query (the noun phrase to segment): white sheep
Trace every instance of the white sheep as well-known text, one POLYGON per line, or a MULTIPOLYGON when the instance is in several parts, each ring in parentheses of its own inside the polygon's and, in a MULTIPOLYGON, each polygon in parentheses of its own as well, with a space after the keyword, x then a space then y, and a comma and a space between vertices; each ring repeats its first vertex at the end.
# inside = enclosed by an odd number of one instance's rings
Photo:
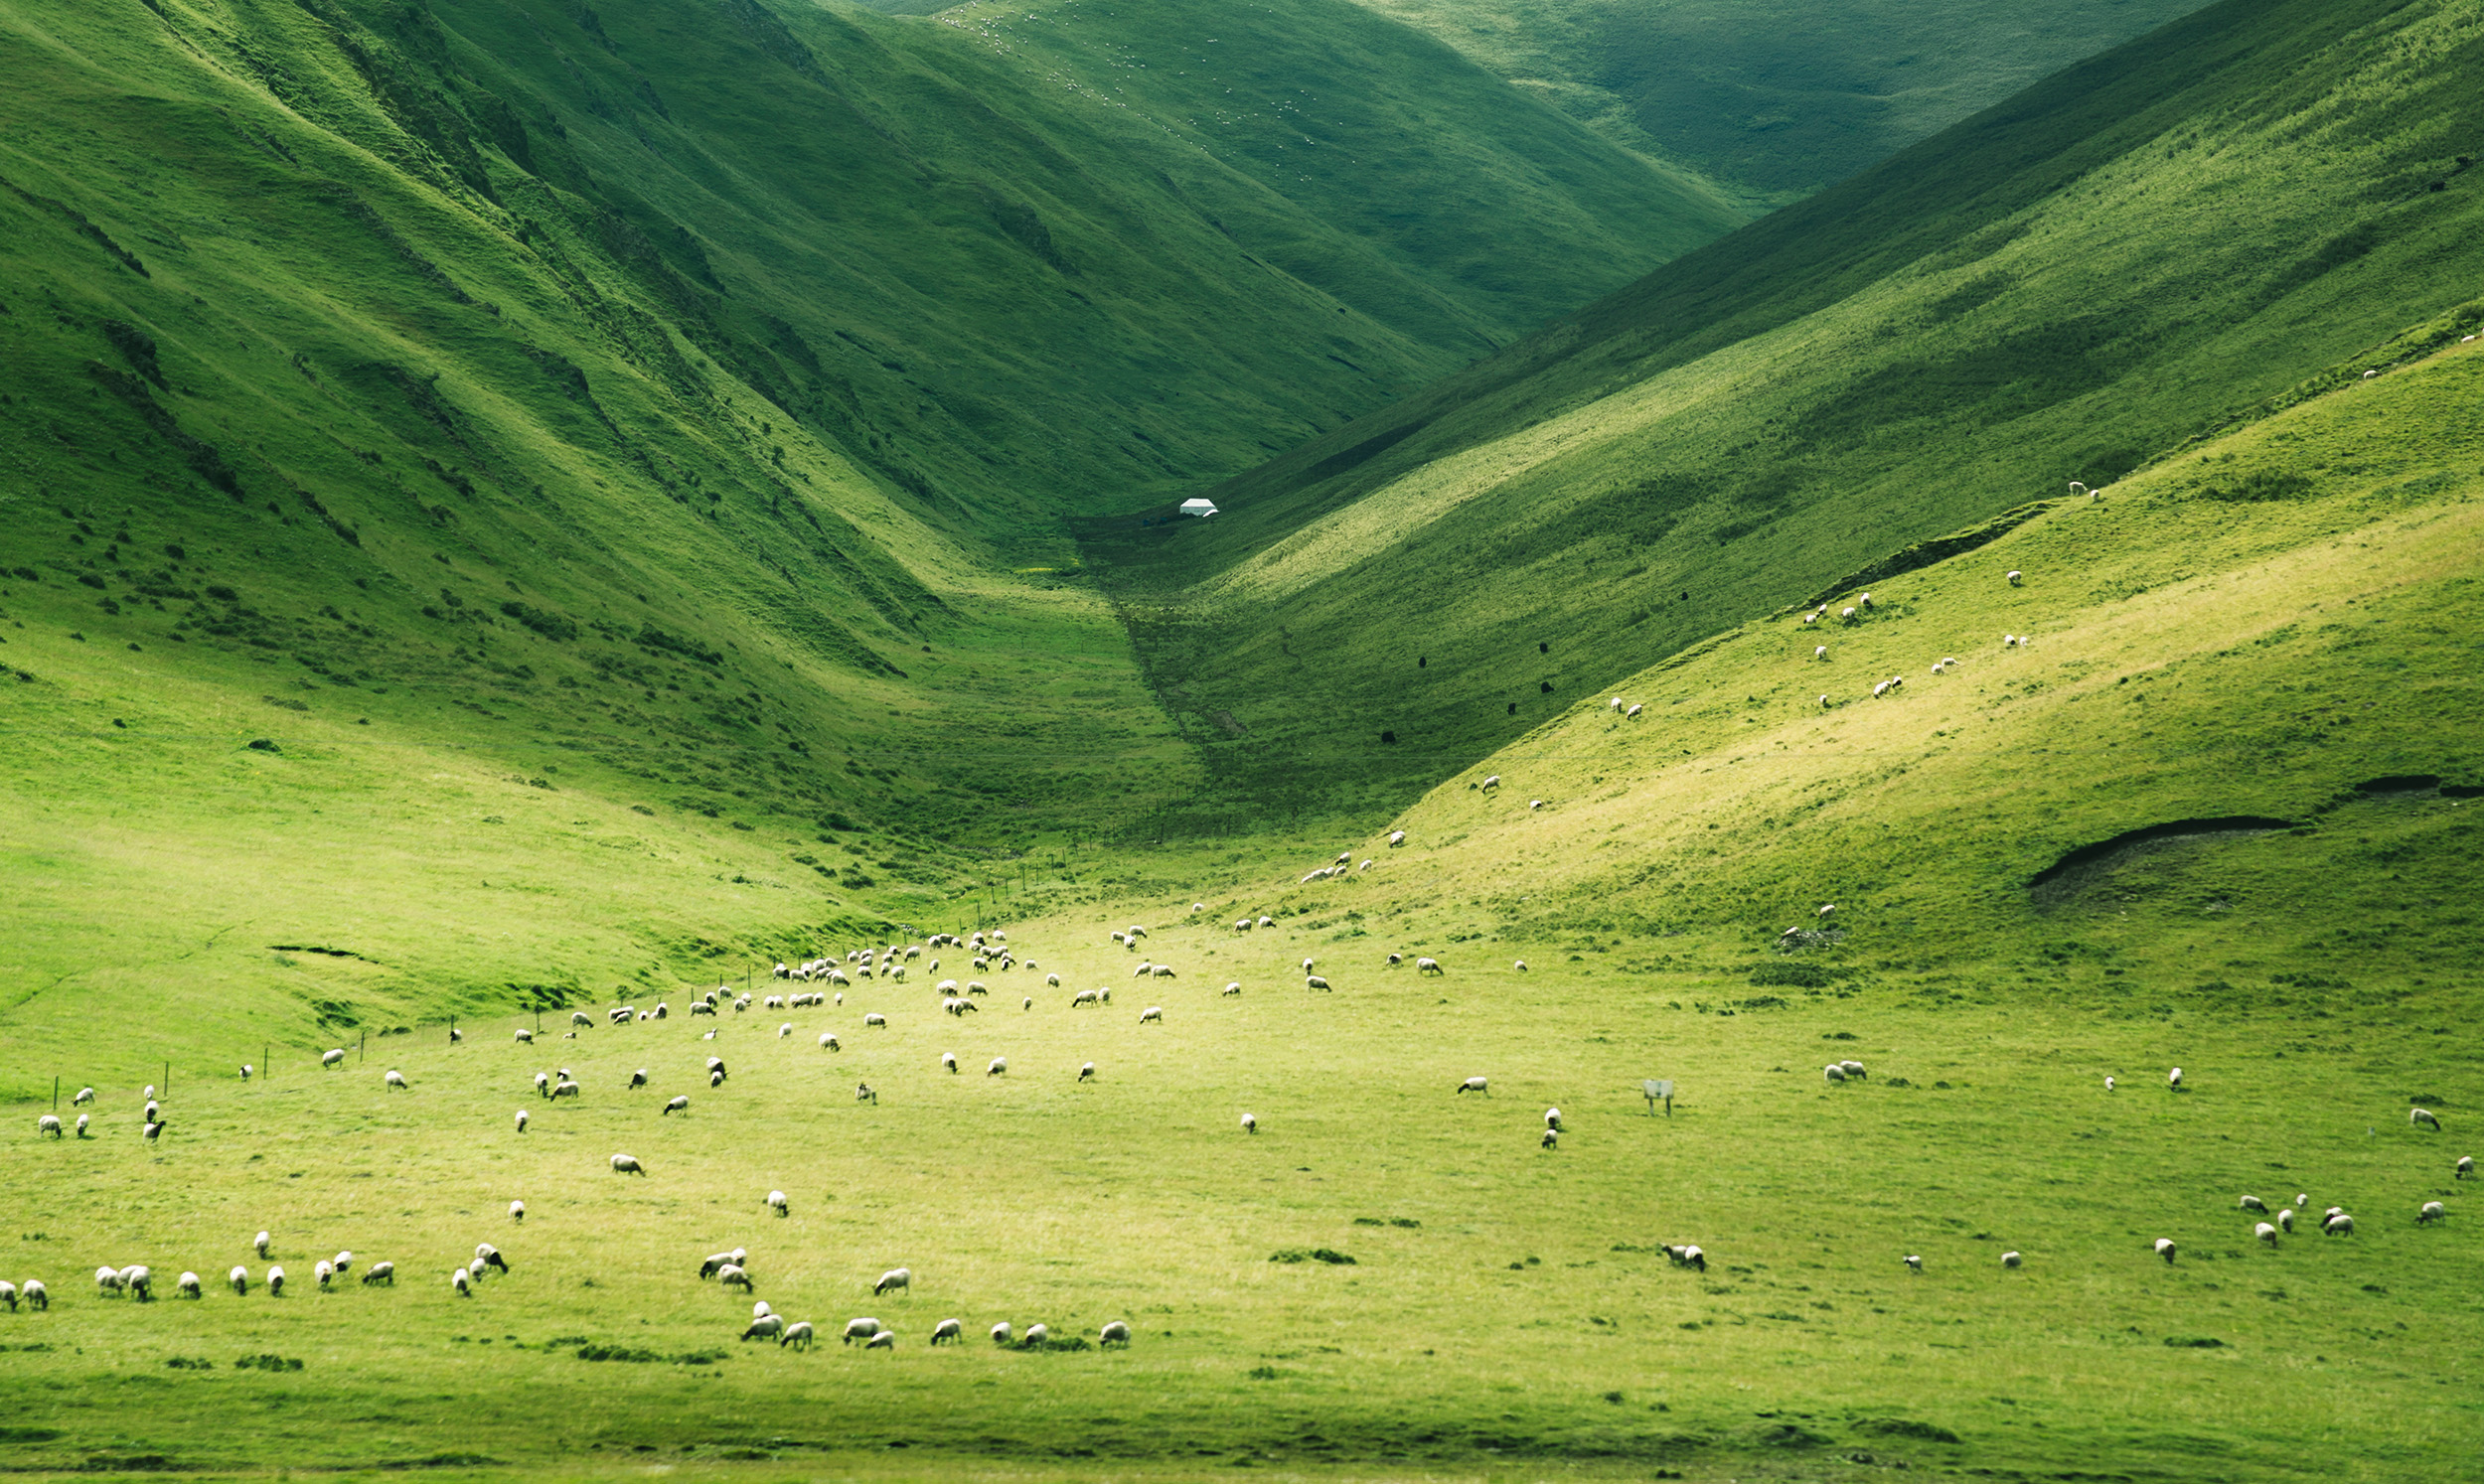
POLYGON ((1480 1076, 1474 1076, 1466 1079, 1457 1087, 1456 1092, 1462 1095, 1468 1093, 1479 1093, 1489 1096, 1486 1077, 1480 1076))
POLYGON ((392 1261, 383 1261, 372 1264, 361 1280, 364 1285, 387 1284, 393 1287, 393 1275, 394 1269, 392 1261))
POLYGON ((1902 1261, 1911 1272, 1921 1274, 1924 1269, 1924 1259, 1919 1255, 1908 1255, 1902 1261))
POLYGON ((1317 974, 1307 974, 1306 979, 1307 990, 1331 991, 1332 987, 1330 983, 1324 976, 1317 974))
POLYGON ((46 1113, 40 1116, 38 1122, 39 1133, 47 1133, 56 1138, 64 1137, 64 1126, 58 1115, 46 1113))
POLYGON ((863 1348, 867 1351, 876 1349, 893 1351, 897 1336, 895 1330, 883 1329, 865 1341, 863 1348))
POLYGON ((876 1282, 873 1290, 875 1295, 883 1294, 892 1289, 907 1289, 910 1293, 911 1275, 910 1269, 903 1267, 896 1267, 884 1272, 876 1282))
POLYGON ((1498 775, 1486 776, 1479 786, 1481 790, 1488 793, 1496 790, 1500 787, 1501 780, 1498 775))
POLYGON ((2435 1131, 2441 1131, 2441 1124, 2436 1115, 2428 1110, 2418 1107, 2410 1109, 2409 1117, 2410 1126, 2429 1126, 2435 1131))
POLYGON ((2007 1268, 2017 1268, 2023 1265, 2023 1257, 2019 1252, 2015 1251, 2004 1252, 2000 1260, 2003 1266, 2007 1268))
POLYGON ((1054 988, 1060 987, 1061 981, 1058 972, 1050 972, 1046 974, 1044 982, 1047 987, 1054 988))
POLYGON ((1849 1079, 1860 1080, 1867 1080, 1867 1074, 1864 1064, 1857 1060, 1845 1059, 1838 1064, 1849 1079))
MULTIPOLYGON (((185 1270, 177 1280, 176 1291, 179 1296, 192 1299, 203 1298, 203 1285, 199 1273, 185 1270)), ((8 1306, 15 1309, 15 1295, 13 1289, 7 1296, 8 1306)), ((0 1283, 0 1287, 8 1286, 0 1283)))
POLYGON ((946 1341, 954 1343, 962 1340, 962 1320, 952 1317, 939 1321, 931 1335, 929 1343, 936 1346, 946 1341))
POLYGON ((253 1244, 257 1256, 263 1260, 268 1257, 271 1244, 271 1235, 268 1231, 262 1230, 256 1235, 253 1244))
POLYGON ((868 1012, 864 1017, 865 1028, 876 1027, 885 1028, 887 1024, 886 1015, 876 1012, 868 1012))
POLYGON ((2351 1216, 2341 1211, 2326 1218, 2322 1226, 2323 1236, 2352 1236, 2354 1231, 2354 1221, 2351 1216))
POLYGON ((2177 1092, 2182 1091, 2183 1071, 2179 1066, 2170 1069, 2168 1076, 2168 1086, 2170 1091, 2177 1092))
POLYGON ((1419 975, 1427 973, 1437 975, 1446 972, 1436 959, 1428 957, 1419 957, 1416 961, 1416 965, 1419 975))
POLYGON ((1241 1115, 1240 1126, 1246 1135, 1252 1135, 1256 1133, 1258 1121, 1253 1113, 1246 1113, 1241 1115))
POLYGON ((1854 606, 1849 605, 1843 608, 1840 615, 1842 622, 1848 625, 1856 624, 1859 620, 1858 611, 1854 606))
POLYGON ((1558 1130, 1563 1127, 1561 1111, 1556 1107, 1547 1110, 1544 1115, 1544 1119, 1547 1129, 1558 1130))
POLYGON ((1094 1080, 1097 1074, 1096 1064, 1090 1061, 1083 1063, 1077 1077, 1076 1081, 1082 1083, 1094 1080))
POLYGON ((236 1265, 229 1270, 227 1281, 236 1295, 246 1295, 249 1282, 249 1272, 245 1266, 236 1265))
POLYGON ((790 1022, 780 1024, 777 1038, 782 1039, 788 1037, 793 1033, 794 1027, 790 1022))
POLYGON ((2103 1080, 2104 1089, 2109 1093, 2115 1090, 2116 1084, 2115 1078, 2108 1074, 2103 1080))
MULTIPOLYGON (((1143 1010, 1139 1018, 1141 1024, 1153 1022, 1162 1022, 1164 1015, 1162 1006, 1150 1006, 1143 1010)), ((1323 981, 1319 987, 1325 987, 1323 981)))
POLYGON ((2423 1204, 2418 1213, 2417 1225, 2426 1225, 2445 1220, 2446 1213, 2444 1203, 2434 1199, 2423 1204))
POLYGON ((83 1087, 73 1097, 73 1107, 94 1102, 96 1098, 96 1090, 90 1086, 83 1087))
POLYGON ((539 1071, 534 1078, 534 1085, 540 1097, 549 1097, 550 1080, 549 1075, 539 1071))
POLYGON ((1814 662, 1823 662, 1827 659, 1828 651, 1825 645, 1815 646, 1814 657, 1814 662))
POLYGON ((778 1337, 779 1346, 808 1350, 815 1342, 815 1328, 809 1321, 798 1321, 786 1327, 778 1337))
POLYGON ((2006 575, 2009 585, 2020 586, 2023 582, 2023 571, 2012 569, 2006 575))
POLYGON ((515 1125, 518 1133, 523 1134, 527 1132, 530 1121, 530 1113, 526 1110, 522 1109, 515 1112, 515 1125))
POLYGON ((88 1137, 88 1132, 91 1115, 85 1113, 80 1113, 77 1118, 75 1126, 76 1136, 82 1139, 88 1137))
POLYGON ((2455 1166, 2455 1178, 2462 1180, 2470 1177, 2474 1170, 2474 1161, 2473 1156, 2461 1156, 2455 1166))
POLYGON ((995 1057, 987 1066, 987 1077, 1006 1075, 1008 1068, 1007 1057, 995 1057))
POLYGON ((637 1174, 643 1177, 646 1173, 640 1161, 635 1157, 626 1153, 616 1153, 610 1157, 610 1166, 616 1174, 637 1174))
POLYGON ((2176 1245, 2171 1239, 2159 1237, 2154 1243, 2154 1251, 2170 1265, 2175 1261, 2177 1253, 2176 1245))
POLYGON ((1530 801, 1529 806, 1530 811, 1539 811, 1544 808, 1547 802, 1546 800, 1538 798, 1530 801))
POLYGON ((2246 1194, 2239 1199, 2239 1209, 2250 1211, 2257 1211, 2264 1214, 2268 1209, 2262 1199, 2252 1194, 2246 1194))
POLYGON ((516 1199, 511 1202, 508 1209, 508 1215, 513 1222, 523 1222, 527 1213, 526 1203, 521 1199, 516 1199))
POLYGON ((400 1071, 392 1069, 384 1074, 384 1083, 386 1090, 409 1090, 405 1078, 400 1071))
POLYGON ((281 1265, 271 1265, 267 1271, 264 1283, 272 1296, 281 1296, 285 1275, 281 1265))
POLYGON ((1826 1065, 1823 1069, 1824 1082, 1830 1085, 1841 1085, 1848 1079, 1841 1065, 1833 1063, 1826 1065))
POLYGON ((1387 840, 1387 847, 1396 848, 1403 846, 1408 833, 1402 828, 1391 832, 1387 840))
POLYGON ((535 1033, 531 1028, 521 1027, 515 1030, 515 1041, 519 1044, 533 1044, 535 1033))
POLYGON ((2276 1213, 2277 1225, 2286 1235, 2291 1235, 2294 1226, 2296 1213, 2293 1207, 2280 1207, 2276 1213))
POLYGON ((1027 1327, 1022 1343, 1025 1348, 1040 1348, 1048 1342, 1048 1326, 1038 1323, 1027 1327))
POLYGON ((1100 1330, 1098 1345, 1099 1349, 1117 1344, 1126 1348, 1130 1345, 1132 1336, 1129 1325, 1125 1321, 1116 1320, 1104 1324, 1100 1330))
POLYGON ((1013 1338, 1013 1329, 1009 1321, 1001 1321, 992 1326, 991 1337, 995 1344, 1005 1346, 1009 1345, 1013 1338))
POLYGON ((788 1327, 787 1321, 780 1315, 771 1313, 755 1317, 740 1335, 740 1339, 746 1342, 752 1339, 780 1337, 788 1327))
POLYGON ((1513 962, 1513 971, 1524 973, 1528 971, 1528 966, 1525 961, 1518 960, 1513 962))
POLYGON ((746 1293, 752 1291, 754 1286, 753 1281, 746 1268, 738 1264, 730 1263, 721 1266, 716 1275, 720 1286, 742 1286, 746 1293))
POLYGON ((1559 1130, 1548 1127, 1543 1132, 1540 1139, 1540 1146, 1546 1149, 1552 1149, 1558 1147, 1559 1130))
POLYGON ((1230 981, 1220 993, 1220 997, 1229 996, 1239 996, 1242 992, 1242 984, 1238 981, 1230 981))
POLYGON ((835 1033, 823 1033, 819 1039, 819 1045, 824 1050, 834 1052, 841 1051, 841 1043, 835 1033))
POLYGON ((2255 1224, 2253 1230, 2254 1239, 2274 1248, 2277 1244, 2278 1230, 2273 1224, 2264 1221, 2255 1224))
POLYGON ((346 1052, 341 1048, 333 1048, 322 1054, 321 1063, 323 1069, 338 1067, 345 1060, 346 1052))
POLYGON ((690 1106, 690 1101, 686 1095, 678 1095, 667 1103, 661 1113, 660 1116, 668 1115, 674 1112, 687 1112, 690 1106))

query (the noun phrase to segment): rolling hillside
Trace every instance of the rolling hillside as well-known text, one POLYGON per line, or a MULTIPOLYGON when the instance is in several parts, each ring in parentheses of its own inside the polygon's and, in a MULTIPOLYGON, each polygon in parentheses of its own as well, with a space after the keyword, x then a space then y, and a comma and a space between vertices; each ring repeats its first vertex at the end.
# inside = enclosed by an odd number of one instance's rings
POLYGON ((1193 826, 1208 833, 1299 811, 1384 809, 1397 791, 1450 775, 1576 701, 1718 629, 1828 590, 1897 547, 1990 519, 2078 480, 2103 485, 2472 297, 2484 274, 2474 154, 2484 123, 2466 77, 2482 54, 2471 7, 2371 2, 2353 6, 2220 6, 2068 72, 1851 181, 1681 259, 1477 368, 1209 492, 1226 514, 1205 524, 1143 532, 1098 526, 1091 543, 1163 694, 1221 779, 1193 826))
POLYGON ((1844 178, 2064 67, 2199 8, 2199 0, 2078 0, 2042 7, 1950 0, 1847 0, 1835 5, 1787 4, 1778 0, 1361 0, 1370 8, 1433 34, 1473 60, 1634 152, 1679 165, 1756 202, 1783 203, 1844 178))

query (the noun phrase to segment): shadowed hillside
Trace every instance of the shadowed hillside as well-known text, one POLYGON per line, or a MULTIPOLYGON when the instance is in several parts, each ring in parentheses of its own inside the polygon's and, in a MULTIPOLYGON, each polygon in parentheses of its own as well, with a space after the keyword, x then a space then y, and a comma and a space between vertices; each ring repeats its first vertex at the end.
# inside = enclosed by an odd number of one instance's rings
POLYGON ((1894 548, 1990 518, 2079 479, 2102 485, 2412 323, 2471 297, 2483 265, 2474 156, 2484 121, 2466 77, 2484 54, 2462 6, 2221 6, 2070 71, 1847 183, 1677 261, 1489 362, 1209 493, 1226 513, 1211 522, 1145 531, 1099 523, 1090 538, 1152 669, 1228 788, 1200 808, 1201 827, 1308 807, 1384 806, 1396 789, 1447 775, 1598 688, 1732 622, 1824 592, 1894 548))

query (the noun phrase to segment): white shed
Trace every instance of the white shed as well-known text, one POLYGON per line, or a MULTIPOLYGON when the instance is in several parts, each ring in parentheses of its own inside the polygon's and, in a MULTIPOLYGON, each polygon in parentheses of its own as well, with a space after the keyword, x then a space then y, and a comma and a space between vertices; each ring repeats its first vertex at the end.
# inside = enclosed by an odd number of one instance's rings
POLYGON ((1200 518, 1211 517, 1219 512, 1212 502, 1203 498, 1187 500, 1180 507, 1180 513, 1185 516, 1200 518))

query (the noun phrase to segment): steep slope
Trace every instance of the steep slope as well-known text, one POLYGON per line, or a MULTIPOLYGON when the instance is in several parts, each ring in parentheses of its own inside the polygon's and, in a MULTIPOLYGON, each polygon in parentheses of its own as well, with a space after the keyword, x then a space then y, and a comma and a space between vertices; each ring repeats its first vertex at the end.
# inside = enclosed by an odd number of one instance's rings
POLYGON ((1211 492, 1226 514, 1205 524, 1143 532, 1101 523, 1090 534, 1162 693, 1182 708, 1226 783, 1200 807, 1206 829, 1303 808, 1384 807, 1393 789, 1446 776, 1579 698, 1724 625, 1813 596, 1892 548, 1990 517, 2080 479, 2099 484, 2472 292, 2484 260, 2472 154, 2484 113, 2465 79, 2484 52, 2473 6, 2368 2, 2356 5, 2221 6, 2069 72, 1864 175, 1686 257, 1474 371, 1211 492))
POLYGON ((2105 50, 2199 7, 2200 0, 2077 0, 2039 8, 1980 0, 1846 0, 1828 6, 1769 0, 1361 0, 1370 8, 1433 34, 1476 63, 1543 98, 1626 148, 1682 166, 1755 201, 1784 202, 1854 173, 2078 60, 2105 50))

